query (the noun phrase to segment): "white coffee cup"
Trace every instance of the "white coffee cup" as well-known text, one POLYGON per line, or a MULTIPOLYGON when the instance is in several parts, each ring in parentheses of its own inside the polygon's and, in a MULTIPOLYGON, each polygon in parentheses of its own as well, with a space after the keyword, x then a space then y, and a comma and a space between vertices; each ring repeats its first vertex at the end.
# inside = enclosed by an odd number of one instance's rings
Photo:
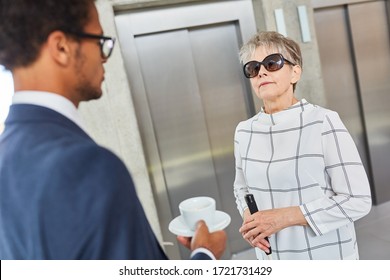
POLYGON ((197 222, 201 220, 204 220, 206 224, 209 228, 213 225, 216 208, 216 203, 213 198, 209 197, 201 196, 203 197, 194 197, 187 199, 183 201, 179 204, 179 209, 184 222, 191 230, 195 230, 197 222))

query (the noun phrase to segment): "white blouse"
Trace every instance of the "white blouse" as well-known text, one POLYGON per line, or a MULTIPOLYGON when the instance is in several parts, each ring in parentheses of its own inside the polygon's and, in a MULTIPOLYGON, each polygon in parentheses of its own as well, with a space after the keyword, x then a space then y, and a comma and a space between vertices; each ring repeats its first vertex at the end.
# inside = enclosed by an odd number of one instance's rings
MULTIPOLYGON (((371 197, 368 179, 354 142, 337 113, 309 103, 303 99, 291 107, 275 114, 267 114, 262 111, 253 117, 238 124, 234 138, 236 173, 234 184, 234 192, 238 209, 242 215, 246 207, 244 196, 248 193, 253 193, 259 209, 261 210, 294 206, 299 206, 309 226, 294 226, 286 228, 269 237, 273 253, 273 259, 359 259, 354 225, 354 221, 366 215, 371 207, 371 197)), ((264 257, 263 252, 257 249, 258 258, 264 257)))

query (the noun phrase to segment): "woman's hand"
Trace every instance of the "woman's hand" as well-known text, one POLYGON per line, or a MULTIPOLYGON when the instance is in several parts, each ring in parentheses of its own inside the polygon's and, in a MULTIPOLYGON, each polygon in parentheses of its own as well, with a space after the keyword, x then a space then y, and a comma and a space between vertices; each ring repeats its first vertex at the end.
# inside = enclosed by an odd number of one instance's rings
MULTIPOLYGON (((243 222, 242 226, 243 226, 252 220, 251 215, 249 209, 250 208, 246 208, 243 213, 243 222)), ((252 244, 253 238, 253 237, 246 238, 244 237, 247 232, 248 231, 241 231, 242 227, 241 226, 240 230, 239 230, 245 240, 253 247, 256 247, 252 244)))
POLYGON ((253 247, 257 247, 262 250, 268 253, 270 245, 265 239, 275 233, 287 227, 295 225, 308 225, 299 207, 297 206, 283 208, 271 209, 257 212, 251 215, 248 208, 245 210, 243 215, 244 221, 242 226, 239 230, 245 240, 247 240, 253 247))

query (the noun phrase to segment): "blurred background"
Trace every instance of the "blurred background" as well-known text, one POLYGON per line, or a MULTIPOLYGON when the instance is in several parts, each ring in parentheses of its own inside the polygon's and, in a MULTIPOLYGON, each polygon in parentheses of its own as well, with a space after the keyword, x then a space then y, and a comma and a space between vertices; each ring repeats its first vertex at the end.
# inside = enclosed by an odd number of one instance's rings
POLYGON ((5 70, 3 66, 0 65, 0 133, 3 131, 4 127, 4 122, 9 110, 9 107, 11 103, 13 91, 13 83, 12 76, 10 72, 5 70))
MULTIPOLYGON (((188 197, 206 195, 217 199, 217 209, 227 212, 233 219, 227 230, 229 238, 228 245, 224 258, 254 258, 253 252, 238 232, 241 222, 233 196, 234 165, 233 146, 234 129, 239 122, 253 116, 262 105, 253 94, 248 81, 243 76, 238 56, 239 47, 258 30, 275 30, 299 42, 303 56, 303 76, 297 87, 296 96, 337 111, 354 139, 369 177, 375 206, 369 215, 357 222, 357 235, 362 259, 390 259, 390 172, 390 109, 390 31, 389 24, 390 0, 297 0, 293 1, 273 0, 239 0, 213 1, 189 0, 98 0, 97 5, 105 34, 119 38, 111 59, 105 64, 106 78, 103 86, 104 96, 99 100, 80 105, 80 112, 85 120, 88 132, 97 142, 113 151, 123 159, 133 176, 139 196, 153 229, 171 259, 188 258, 188 252, 177 244, 175 237, 168 229, 169 222, 179 215, 178 204, 188 197)), ((13 90, 12 79, 9 73, 0 67, 0 132, 7 114, 13 90)))

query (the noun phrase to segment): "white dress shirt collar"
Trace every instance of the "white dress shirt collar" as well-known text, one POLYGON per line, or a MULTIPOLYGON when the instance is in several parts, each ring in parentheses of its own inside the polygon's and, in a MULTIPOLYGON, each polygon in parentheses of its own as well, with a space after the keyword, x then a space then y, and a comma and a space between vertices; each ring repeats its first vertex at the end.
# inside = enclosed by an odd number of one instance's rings
POLYGON ((12 100, 12 104, 29 104, 36 105, 48 108, 53 110, 61 114, 72 121, 82 129, 85 131, 83 122, 75 106, 71 101, 64 97, 55 93, 39 91, 17 91, 13 96, 12 100))

